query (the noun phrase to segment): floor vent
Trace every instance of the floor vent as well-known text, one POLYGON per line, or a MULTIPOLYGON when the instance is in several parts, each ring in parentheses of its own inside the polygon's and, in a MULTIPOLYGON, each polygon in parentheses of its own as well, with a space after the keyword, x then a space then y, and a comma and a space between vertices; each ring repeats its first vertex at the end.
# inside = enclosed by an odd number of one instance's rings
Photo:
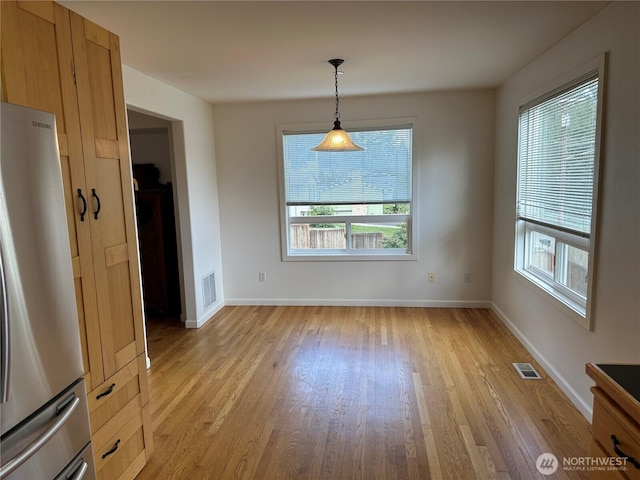
POLYGON ((512 364, 523 379, 542 379, 542 378, 530 363, 514 363, 512 364))
POLYGON ((215 274, 214 272, 213 272, 202 278, 203 294, 203 306, 205 310, 216 302, 215 274))

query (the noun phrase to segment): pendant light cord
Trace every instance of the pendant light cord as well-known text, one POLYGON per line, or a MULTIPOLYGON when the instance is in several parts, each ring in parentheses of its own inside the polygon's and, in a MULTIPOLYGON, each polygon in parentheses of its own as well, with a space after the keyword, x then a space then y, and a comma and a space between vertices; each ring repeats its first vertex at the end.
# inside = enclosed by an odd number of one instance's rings
POLYGON ((335 69, 335 102, 334 127, 325 136, 321 143, 310 150, 314 151, 327 152, 338 152, 361 151, 365 149, 353 143, 348 133, 342 129, 340 124, 338 78, 339 73, 338 68, 344 61, 343 59, 332 59, 328 61, 335 69))
POLYGON ((334 115, 335 121, 339 121, 340 117, 339 108, 339 104, 338 83, 338 67, 336 64, 335 69, 335 95, 336 99, 335 100, 336 110, 334 115))

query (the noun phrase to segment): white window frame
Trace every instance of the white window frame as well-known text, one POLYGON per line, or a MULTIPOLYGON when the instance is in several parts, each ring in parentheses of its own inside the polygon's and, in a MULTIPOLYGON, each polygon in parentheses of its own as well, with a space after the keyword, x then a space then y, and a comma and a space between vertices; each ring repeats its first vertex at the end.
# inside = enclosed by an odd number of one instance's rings
POLYGON ((543 89, 521 100, 521 105, 533 105, 544 102, 559 92, 564 91, 570 86, 579 84, 589 75, 597 71, 598 83, 598 94, 596 118, 591 226, 589 234, 584 236, 569 232, 549 226, 516 218, 514 265, 514 270, 531 285, 546 293, 545 297, 565 312, 568 316, 588 330, 592 329, 593 324, 591 311, 595 273, 598 191, 598 182, 601 163, 601 136, 603 128, 603 111, 606 77, 606 53, 571 71, 543 89), (563 273, 558 271, 559 257, 562 261, 563 244, 588 252, 588 269, 586 295, 583 296, 562 284, 557 277, 563 273), (551 276, 530 263, 531 248, 530 243, 531 235, 536 232, 555 239, 555 274, 551 276))
POLYGON ((574 291, 563 284, 559 277, 566 277, 566 271, 564 259, 564 246, 574 247, 589 253, 589 242, 586 238, 573 235, 540 225, 533 224, 525 221, 519 221, 520 228, 524 230, 521 234, 523 236, 524 248, 522 261, 519 273, 523 274, 531 281, 541 288, 558 298, 577 312, 586 311, 587 296, 574 291), (545 271, 532 264, 531 259, 532 250, 531 239, 533 233, 539 233, 554 239, 555 245, 553 250, 555 270, 554 274, 550 275, 545 271))
POLYGON ((283 138, 284 132, 311 133, 327 133, 327 123, 283 124, 277 125, 277 141, 279 177, 281 239, 281 257, 283 261, 362 261, 417 260, 418 256, 414 234, 417 230, 417 199, 416 180, 418 176, 416 159, 417 145, 416 133, 418 121, 417 117, 398 118, 361 121, 350 121, 346 130, 370 130, 411 126, 413 131, 412 136, 412 195, 409 214, 357 215, 301 216, 290 217, 286 203, 283 138), (299 224, 314 223, 333 223, 345 225, 346 249, 332 249, 298 250, 289 248, 290 224, 299 224), (407 223, 407 249, 382 248, 378 249, 357 249, 351 247, 351 225, 356 224, 396 224, 407 223))

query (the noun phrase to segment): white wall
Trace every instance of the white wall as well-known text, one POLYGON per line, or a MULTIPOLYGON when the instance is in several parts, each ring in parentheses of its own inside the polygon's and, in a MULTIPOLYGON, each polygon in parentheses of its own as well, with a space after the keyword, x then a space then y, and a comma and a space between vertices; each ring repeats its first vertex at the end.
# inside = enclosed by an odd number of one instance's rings
POLYGON ((344 97, 341 103, 343 126, 348 129, 349 121, 399 117, 420 117, 414 131, 414 146, 418 167, 418 261, 285 262, 281 262, 276 124, 326 122, 327 128, 332 127, 333 99, 215 105, 214 110, 222 239, 225 298, 226 304, 305 304, 488 305, 491 297, 490 272, 495 91, 489 90, 361 97, 344 97), (436 283, 427 283, 428 271, 436 272, 436 283), (464 271, 472 272, 472 283, 463 283, 464 271), (266 283, 258 282, 258 272, 266 272, 266 283))
POLYGON ((588 388, 593 384, 584 372, 586 362, 613 363, 640 363, 640 176, 639 119, 640 105, 639 46, 640 4, 636 2, 620 2, 612 5, 506 82, 498 91, 497 106, 493 250, 493 300, 496 310, 529 349, 534 353, 588 419, 591 414, 592 398, 588 388), (517 155, 517 123, 519 100, 605 51, 609 52, 600 194, 593 313, 593 331, 588 331, 574 321, 545 294, 521 278, 513 271, 514 232, 517 155))
POLYGON ((215 151, 214 147, 212 106, 208 103, 149 77, 125 65, 123 69, 125 100, 128 106, 140 111, 172 121, 172 130, 175 153, 175 166, 176 200, 179 212, 180 246, 184 268, 185 302, 184 307, 186 326, 196 327, 208 320, 223 304, 222 286, 223 282, 220 240, 220 225, 218 213, 218 200, 215 151), (216 302, 205 311, 203 305, 201 279, 210 272, 216 272, 216 302))

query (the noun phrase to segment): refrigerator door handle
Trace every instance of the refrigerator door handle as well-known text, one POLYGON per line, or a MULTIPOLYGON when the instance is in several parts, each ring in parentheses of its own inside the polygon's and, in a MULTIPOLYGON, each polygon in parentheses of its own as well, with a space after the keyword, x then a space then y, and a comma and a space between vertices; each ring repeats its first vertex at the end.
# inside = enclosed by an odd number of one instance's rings
POLYGON ((80 463, 78 465, 72 473, 68 478, 68 480, 82 480, 88 469, 88 463, 81 458, 78 463, 80 463))
POLYGON ((73 393, 72 395, 73 401, 66 400, 62 402, 66 406, 59 412, 59 416, 53 424, 39 437, 0 468, 0 478, 4 477, 16 469, 31 457, 48 441, 52 438, 55 434, 66 422, 80 404, 80 398, 73 393))
POLYGON ((0 313, 1 317, 0 322, 1 345, 0 372, 0 403, 7 403, 9 394, 9 367, 10 359, 9 322, 8 301, 4 263, 2 256, 2 251, 0 250, 0 297, 1 304, 0 313))

